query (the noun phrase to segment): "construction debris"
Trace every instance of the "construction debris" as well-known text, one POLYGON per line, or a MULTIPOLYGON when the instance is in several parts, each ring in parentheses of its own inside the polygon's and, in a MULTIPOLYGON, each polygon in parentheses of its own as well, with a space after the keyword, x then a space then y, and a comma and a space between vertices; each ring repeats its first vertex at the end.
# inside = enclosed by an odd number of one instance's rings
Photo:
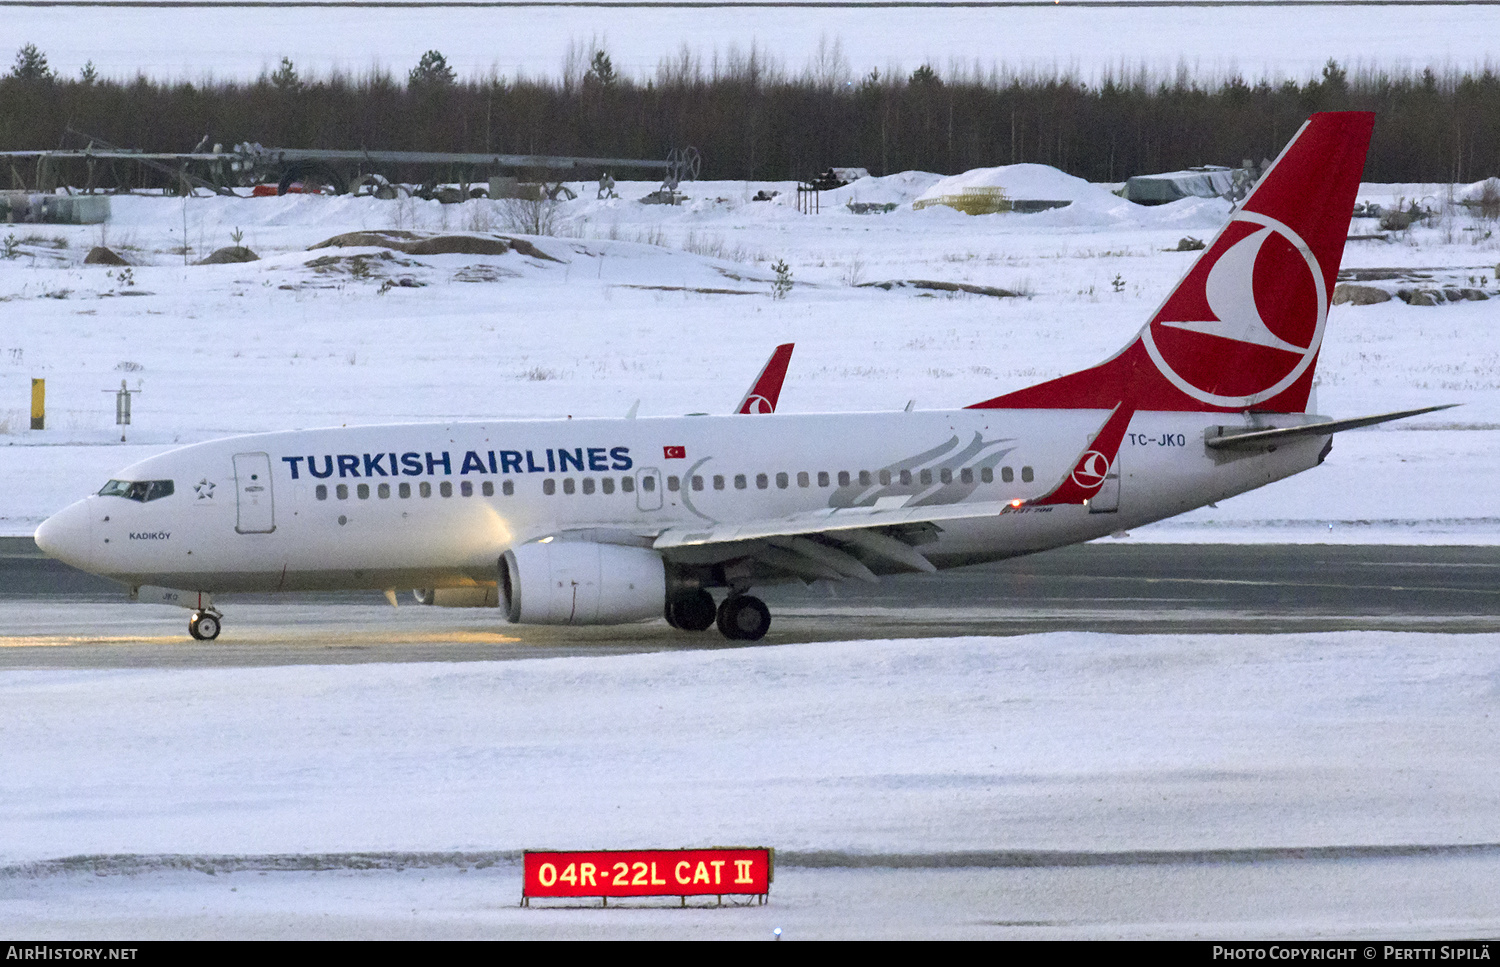
POLYGON ((17 191, 0 191, 0 222, 11 224, 99 224, 107 221, 110 213, 109 197, 101 196, 42 194, 17 191))

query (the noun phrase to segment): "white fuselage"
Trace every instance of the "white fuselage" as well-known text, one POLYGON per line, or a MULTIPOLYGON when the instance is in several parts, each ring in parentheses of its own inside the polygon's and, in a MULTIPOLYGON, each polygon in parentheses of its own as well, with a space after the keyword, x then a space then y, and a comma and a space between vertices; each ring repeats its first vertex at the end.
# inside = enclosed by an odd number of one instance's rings
MULTIPOLYGON (((173 481, 172 494, 145 502, 120 496, 89 496, 43 524, 49 543, 69 564, 128 583, 209 592, 367 588, 439 588, 495 584, 498 559, 507 548, 552 535, 647 545, 666 528, 762 521, 828 508, 896 503, 909 506, 1034 499, 1051 491, 1071 469, 1109 413, 1101 410, 956 410, 927 412, 524 421, 370 426, 257 434, 191 445, 141 461, 118 472, 123 481, 173 481)), ((1227 453, 1203 446, 1206 427, 1246 422, 1236 413, 1137 412, 1115 461, 1119 484, 1093 506, 1015 507, 998 514, 941 522, 922 552, 938 568, 983 562, 1080 542, 1184 512, 1310 468, 1320 461, 1328 436, 1307 436, 1268 451, 1227 453)), ((690 559, 693 549, 668 550, 664 557, 690 559)), ((1299 413, 1281 425, 1305 422, 1299 413)))

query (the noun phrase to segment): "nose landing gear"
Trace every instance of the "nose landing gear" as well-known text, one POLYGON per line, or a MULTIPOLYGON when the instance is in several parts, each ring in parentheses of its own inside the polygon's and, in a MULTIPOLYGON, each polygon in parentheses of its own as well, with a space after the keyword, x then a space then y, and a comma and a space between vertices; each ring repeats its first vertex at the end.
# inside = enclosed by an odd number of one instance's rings
POLYGON ((202 641, 217 639, 221 629, 222 614, 213 610, 199 610, 192 613, 189 624, 189 633, 194 639, 202 641))

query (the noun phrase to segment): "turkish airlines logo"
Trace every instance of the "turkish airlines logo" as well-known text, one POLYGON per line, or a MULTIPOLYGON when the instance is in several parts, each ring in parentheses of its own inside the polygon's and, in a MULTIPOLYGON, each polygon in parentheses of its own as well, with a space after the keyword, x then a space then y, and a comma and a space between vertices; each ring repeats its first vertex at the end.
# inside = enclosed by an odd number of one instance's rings
POLYGON ((774 405, 765 397, 757 394, 749 396, 740 410, 740 414, 769 414, 774 412, 774 405))
POLYGON ((1111 462, 1109 457, 1096 450, 1090 450, 1083 455, 1071 476, 1072 481, 1079 487, 1086 490, 1098 488, 1106 478, 1111 462))
POLYGON ((1207 255, 1197 263, 1144 332, 1142 340, 1155 365, 1176 388, 1199 401, 1217 406, 1244 407, 1272 398, 1289 387, 1312 366, 1321 344, 1328 308, 1326 284, 1320 265, 1305 241, 1282 222, 1255 212, 1238 212, 1207 255))

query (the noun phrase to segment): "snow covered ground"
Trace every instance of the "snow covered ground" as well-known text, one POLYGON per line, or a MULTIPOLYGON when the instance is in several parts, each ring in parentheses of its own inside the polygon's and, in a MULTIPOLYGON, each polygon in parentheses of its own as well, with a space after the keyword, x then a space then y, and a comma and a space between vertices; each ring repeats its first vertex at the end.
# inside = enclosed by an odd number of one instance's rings
POLYGON ((385 69, 402 78, 428 48, 440 49, 462 77, 560 76, 571 45, 584 52, 584 65, 594 49, 607 49, 621 75, 652 78, 662 60, 678 60, 684 49, 706 69, 753 47, 797 76, 807 69, 835 83, 864 76, 873 68, 889 76, 903 76, 927 62, 945 76, 973 70, 1075 74, 1085 81, 1142 68, 1170 78, 1181 68, 1205 81, 1238 73, 1250 79, 1311 79, 1331 56, 1348 67, 1481 69, 1494 59, 1500 9, 1469 6, 1370 6, 1202 8, 1062 7, 988 9, 763 8, 653 9, 648 5, 621 10, 591 8, 421 9, 302 8, 292 12, 272 9, 47 9, 0 3, 12 44, 35 42, 65 75, 74 76, 91 59, 102 76, 132 79, 139 73, 163 79, 252 79, 289 56, 306 76, 385 69))
MULTIPOLYGON (((941 178, 919 171, 865 180, 823 196, 820 214, 797 213, 790 183, 690 183, 681 207, 639 205, 654 183, 622 183, 622 198, 598 202, 592 182, 558 209, 558 237, 533 239, 544 258, 520 254, 409 256, 378 248, 306 249, 340 232, 396 228, 457 232, 507 231, 506 204, 296 196, 258 199, 119 197, 105 226, 17 226, 17 258, 0 260, 0 534, 29 534, 42 519, 148 451, 216 436, 301 426, 505 416, 621 415, 639 398, 643 415, 729 410, 776 342, 798 343, 780 408, 790 412, 958 407, 1099 361, 1129 340, 1195 256, 1171 250, 1183 236, 1211 237, 1228 213, 1224 201, 1193 199, 1147 209, 1037 165, 992 172, 1020 196, 1073 197, 1072 206, 1036 214, 971 217, 943 208, 911 209, 941 178), (962 282, 1023 292, 1019 299, 866 285, 906 278, 962 282), (262 261, 213 267, 184 264, 231 243, 237 229, 262 261), (128 444, 119 444, 112 392, 122 379, 139 388, 128 444), (49 430, 28 430, 30 378, 47 379, 49 430), (137 264, 127 271, 80 264, 93 245, 107 244, 137 264), (771 264, 785 258, 797 284, 786 301, 770 298, 771 264), (890 214, 854 215, 846 202, 898 204, 890 214), (782 193, 770 203, 750 200, 761 189, 782 193)), ((1340 417, 1456 401, 1463 408, 1378 429, 1341 434, 1326 466, 1276 486, 1135 533, 1133 540, 1283 540, 1487 543, 1500 539, 1493 498, 1500 427, 1500 354, 1493 337, 1498 301, 1415 307, 1395 302, 1333 308, 1320 367, 1320 410, 1340 417)), ((1462 210, 1386 242, 1350 242, 1346 267, 1435 268, 1439 277, 1495 291, 1496 227, 1462 210)), ((1391 207, 1404 198, 1442 206, 1448 185, 1364 185, 1360 198, 1391 207)))
POLYGON ((1028 930, 1046 935, 1484 934, 1500 926, 1496 849, 1465 852, 1461 847, 1500 843, 1500 774, 1495 769, 1500 637, 1373 633, 1267 636, 1119 636, 1064 633, 1016 637, 859 642, 489 663, 9 672, 0 682, 0 921, 40 934, 353 933, 363 923, 377 935, 633 932, 759 935, 795 922, 804 935, 1028 930), (789 855, 765 910, 605 915, 509 911, 520 892, 511 854, 515 849, 727 843, 771 844, 789 855), (957 851, 1061 851, 1077 862, 1130 850, 1141 855, 1094 867, 930 869, 957 851), (1290 849, 1369 846, 1367 858, 1299 859, 1290 849), (1234 850, 1274 852, 1256 863, 1223 861, 1234 850), (861 857, 882 857, 891 870, 861 870, 861 857))

